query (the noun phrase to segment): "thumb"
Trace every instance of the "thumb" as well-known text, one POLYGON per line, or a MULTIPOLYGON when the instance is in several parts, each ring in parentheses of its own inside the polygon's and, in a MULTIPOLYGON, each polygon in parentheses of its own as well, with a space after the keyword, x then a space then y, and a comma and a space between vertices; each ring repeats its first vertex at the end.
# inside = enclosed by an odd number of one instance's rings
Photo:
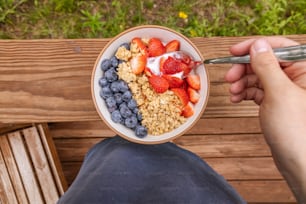
POLYGON ((252 68, 256 75, 257 75, 263 86, 264 90, 269 91, 274 91, 283 87, 289 79, 286 74, 282 70, 278 61, 274 54, 272 49, 270 45, 267 41, 263 39, 260 39, 255 41, 251 47, 250 51, 251 63, 252 68))

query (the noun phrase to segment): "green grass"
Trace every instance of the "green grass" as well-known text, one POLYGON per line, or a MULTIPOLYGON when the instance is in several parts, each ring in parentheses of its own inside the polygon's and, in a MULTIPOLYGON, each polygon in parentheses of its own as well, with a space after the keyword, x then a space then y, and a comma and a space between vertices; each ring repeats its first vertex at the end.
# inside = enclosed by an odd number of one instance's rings
POLYGON ((306 34, 306 0, 213 0, 186 0, 156 1, 150 0, 144 1, 140 0, 130 1, 111 0, 106 1, 100 0, 95 1, 77 0, 0 0, 0 38, 5 39, 71 38, 101 38, 112 37, 126 29, 134 26, 146 24, 153 24, 166 26, 176 30, 184 34, 189 37, 210 36, 231 36, 264 35, 306 34))

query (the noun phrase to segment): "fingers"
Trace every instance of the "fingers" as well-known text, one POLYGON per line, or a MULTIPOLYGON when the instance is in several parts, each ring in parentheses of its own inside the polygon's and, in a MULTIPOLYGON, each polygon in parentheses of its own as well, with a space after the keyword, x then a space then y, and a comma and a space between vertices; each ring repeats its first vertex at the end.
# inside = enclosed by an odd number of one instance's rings
POLYGON ((282 70, 277 59, 276 58, 273 53, 272 47, 270 46, 269 42, 264 39, 255 40, 250 49, 251 63, 253 70, 256 74, 261 82, 265 91, 270 92, 277 92, 278 90, 282 91, 281 90, 284 85, 285 84, 290 81, 288 77, 286 75, 282 70))
POLYGON ((259 80, 257 76, 253 74, 251 75, 247 75, 242 78, 239 80, 231 84, 230 91, 231 94, 238 94, 245 90, 245 89, 253 87, 257 88, 261 88, 261 83, 260 85, 259 80))
POLYGON ((258 105, 260 105, 263 99, 264 93, 264 91, 260 89, 253 87, 245 89, 240 93, 235 95, 231 95, 230 100, 234 103, 238 103, 244 100, 252 100, 258 105))
MULTIPOLYGON (((234 55, 243 55, 248 54, 251 46, 255 41, 259 39, 260 38, 253 38, 255 39, 250 39, 237 44, 232 46, 230 49, 230 52, 234 55)), ((296 42, 287 38, 282 37, 278 37, 272 36, 274 37, 265 37, 264 39, 270 44, 272 48, 290 46, 300 44, 296 42)))

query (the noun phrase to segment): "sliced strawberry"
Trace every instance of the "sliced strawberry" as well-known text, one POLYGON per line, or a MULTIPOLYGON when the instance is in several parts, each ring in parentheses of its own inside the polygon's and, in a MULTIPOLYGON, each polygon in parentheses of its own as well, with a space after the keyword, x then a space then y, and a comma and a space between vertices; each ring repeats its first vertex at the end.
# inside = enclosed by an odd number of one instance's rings
POLYGON ((166 48, 165 47, 161 41, 160 39, 156 38, 151 38, 148 43, 148 51, 149 57, 154 57, 159 56, 165 53, 166 52, 166 48))
POLYGON ((158 93, 162 93, 168 90, 169 86, 169 85, 168 81, 164 78, 160 76, 153 75, 149 78, 149 82, 152 87, 155 91, 156 92, 158 93))
POLYGON ((163 73, 163 67, 166 60, 166 58, 164 56, 160 58, 159 66, 161 67, 159 67, 161 72, 163 73))
POLYGON ((151 77, 153 74, 151 70, 147 67, 145 67, 144 70, 144 72, 147 77, 151 77))
POLYGON ((137 37, 136 37, 132 39, 131 43, 132 43, 136 44, 139 49, 141 50, 143 55, 148 55, 147 47, 145 43, 143 42, 141 38, 137 37))
POLYGON ((194 104, 195 104, 199 101, 200 97, 200 95, 197 90, 194 89, 190 87, 188 87, 187 91, 189 98, 190 101, 194 104))
POLYGON ((172 88, 171 91, 173 91, 179 98, 182 104, 182 107, 186 106, 188 104, 189 100, 187 92, 186 93, 185 89, 181 88, 172 88))
POLYGON ((194 108, 193 104, 189 102, 183 109, 182 114, 183 116, 187 118, 192 116, 194 113, 194 108))
POLYGON ((169 88, 178 88, 182 87, 182 86, 184 82, 185 81, 177 77, 169 75, 161 75, 168 81, 169 85, 169 88))
POLYGON ((135 55, 132 59, 131 57, 130 63, 132 70, 134 74, 139 74, 143 72, 146 66, 147 58, 145 55, 140 55, 136 56, 135 55))
POLYGON ((196 90, 199 90, 201 85, 200 78, 201 77, 197 74, 189 74, 186 78, 186 80, 189 86, 196 90))
POLYGON ((178 51, 180 48, 180 42, 177 40, 173 40, 169 42, 168 42, 165 47, 166 47, 166 52, 171 52, 178 51))
POLYGON ((163 64, 163 67, 161 69, 162 73, 165 74, 175 74, 181 72, 185 67, 185 66, 180 60, 176 60, 175 58, 169 56, 165 61, 163 64))

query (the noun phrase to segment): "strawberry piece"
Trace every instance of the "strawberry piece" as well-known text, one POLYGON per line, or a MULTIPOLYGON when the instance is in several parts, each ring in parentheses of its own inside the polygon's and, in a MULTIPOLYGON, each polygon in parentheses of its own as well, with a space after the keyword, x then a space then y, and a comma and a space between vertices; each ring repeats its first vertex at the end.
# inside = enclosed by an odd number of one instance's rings
POLYGON ((189 86, 196 90, 199 90, 201 85, 200 78, 201 77, 197 74, 191 74, 187 76, 186 79, 187 82, 189 86))
POLYGON ((183 108, 182 115, 187 118, 191 117, 194 113, 194 108, 193 104, 189 102, 189 103, 183 108))
POLYGON ((190 101, 194 104, 195 104, 199 101, 200 97, 200 95, 197 90, 194 89, 190 87, 188 87, 187 91, 189 98, 190 101))
POLYGON ((166 52, 166 48, 165 47, 161 41, 160 39, 156 38, 151 38, 148 43, 148 51, 149 57, 154 57, 159 56, 165 53, 166 52))
POLYGON ((161 57, 160 59, 159 66, 161 72, 163 73, 163 67, 166 60, 166 58, 165 57, 161 57))
POLYGON ((182 86, 184 82, 185 81, 177 77, 169 75, 161 75, 168 81, 169 85, 169 88, 178 88, 182 87, 182 86))
POLYGON ((136 37, 132 39, 131 43, 136 44, 137 46, 141 51, 143 55, 148 55, 147 47, 144 42, 143 42, 141 38, 137 37, 136 37))
POLYGON ((180 60, 176 60, 176 59, 172 57, 168 57, 163 64, 162 69, 161 67, 161 72, 164 74, 174 74, 178 73, 182 71, 186 68, 184 62, 183 64, 180 60))
POLYGON ((189 100, 187 92, 186 93, 185 89, 181 88, 172 88, 171 91, 173 91, 179 98, 182 104, 182 107, 186 106, 188 104, 189 100))
POLYGON ((133 57, 130 61, 130 63, 132 70, 134 74, 139 74, 143 72, 146 66, 147 61, 147 57, 144 55, 140 55, 133 57))
POLYGON ((158 93, 162 93, 168 90, 169 86, 169 85, 168 81, 164 78, 160 76, 153 75, 149 78, 149 82, 152 87, 155 91, 156 92, 158 93))
POLYGON ((144 70, 144 72, 147 77, 151 77, 153 74, 151 70, 147 67, 145 67, 144 70))
POLYGON ((173 40, 169 42, 168 42, 165 47, 166 47, 166 52, 172 52, 180 50, 180 42, 177 40, 173 40))

